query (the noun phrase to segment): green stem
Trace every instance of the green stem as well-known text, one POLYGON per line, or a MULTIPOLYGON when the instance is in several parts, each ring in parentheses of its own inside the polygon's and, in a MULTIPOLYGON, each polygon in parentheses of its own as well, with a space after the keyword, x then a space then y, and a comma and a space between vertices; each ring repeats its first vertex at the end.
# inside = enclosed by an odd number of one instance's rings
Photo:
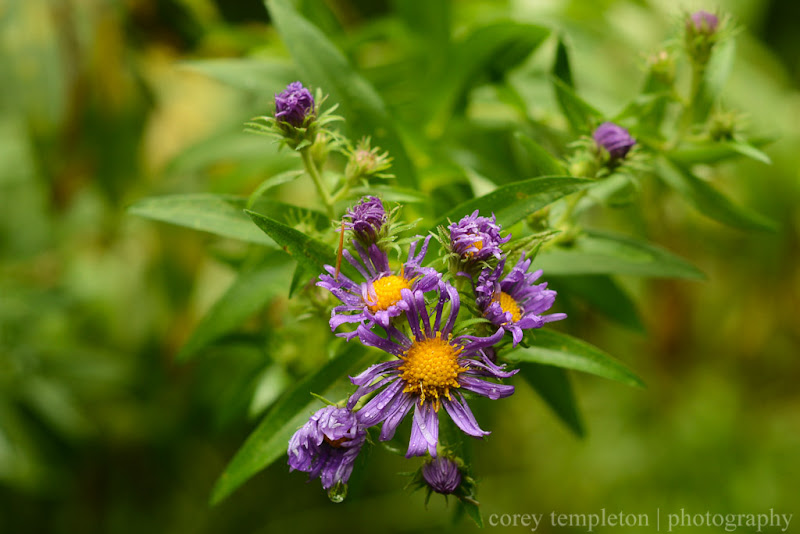
POLYGON ((319 196, 326 209, 326 212, 332 220, 334 217, 334 208, 333 202, 320 174, 307 147, 300 151, 306 172, 309 174, 313 181, 317 190, 319 196))

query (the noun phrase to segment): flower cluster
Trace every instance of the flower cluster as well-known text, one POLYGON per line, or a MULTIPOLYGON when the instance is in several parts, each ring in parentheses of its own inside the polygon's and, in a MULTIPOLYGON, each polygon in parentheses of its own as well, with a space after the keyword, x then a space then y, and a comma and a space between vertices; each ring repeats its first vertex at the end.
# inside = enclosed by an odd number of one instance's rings
POLYGON ((331 310, 330 327, 337 335, 386 352, 386 360, 373 365, 350 379, 356 390, 342 403, 319 410, 289 441, 289 467, 308 472, 311 478, 319 477, 325 490, 345 488, 369 428, 380 424, 379 441, 391 440, 408 415, 412 421, 406 457, 425 456, 434 459, 424 465, 419 478, 435 492, 468 496, 472 491, 462 484, 462 474, 444 450, 439 434, 439 412, 445 412, 455 426, 468 436, 482 438, 490 433, 478 424, 467 400, 471 394, 495 400, 513 395, 515 386, 501 383, 517 373, 498 361, 497 355, 508 332, 514 346, 522 340, 523 330, 541 327, 548 322, 565 318, 564 314, 541 315, 553 305, 557 293, 536 282, 543 272, 527 273, 532 261, 523 257, 504 278, 503 271, 507 258, 503 248, 512 235, 501 236, 502 229, 494 217, 481 217, 477 211, 450 225, 446 248, 470 268, 455 279, 464 286, 464 275, 473 282, 461 293, 447 275, 423 264, 432 236, 412 240, 405 263, 393 269, 381 238, 388 232, 386 211, 380 198, 368 195, 345 213, 342 229, 351 235, 351 250, 343 249, 341 255, 360 277, 348 276, 329 265, 316 283, 341 302, 331 310), (479 327, 459 328, 459 314, 466 310, 479 313, 479 327), (472 302, 462 307, 464 297, 472 302))

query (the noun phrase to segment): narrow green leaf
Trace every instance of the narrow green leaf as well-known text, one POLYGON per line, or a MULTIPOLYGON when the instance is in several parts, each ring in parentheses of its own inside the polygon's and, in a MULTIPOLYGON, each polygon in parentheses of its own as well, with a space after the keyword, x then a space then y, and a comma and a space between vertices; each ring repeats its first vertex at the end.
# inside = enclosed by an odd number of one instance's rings
POLYGON ((535 176, 546 176, 550 175, 555 176, 565 173, 560 162, 538 143, 531 138, 519 132, 515 132, 514 136, 524 149, 529 158, 533 168, 533 172, 535 176))
POLYGON ((466 96, 476 83, 487 75, 494 80, 501 80, 506 72, 520 63, 539 47, 551 31, 543 26, 506 21, 500 21, 476 29, 462 40, 454 44, 453 57, 436 82, 436 87, 431 96, 432 100, 431 120, 427 131, 436 138, 443 133, 454 111, 465 103, 466 96))
POLYGON ((552 70, 552 74, 570 88, 574 89, 574 82, 570 64, 569 55, 563 36, 559 36, 552 70))
POLYGON ((505 185, 484 196, 464 202, 451 210, 441 219, 436 226, 448 224, 448 220, 456 221, 478 209, 485 215, 495 213, 499 224, 507 228, 527 216, 556 201, 593 183, 589 180, 567 176, 544 176, 530 179, 505 185))
POLYGON ((631 371, 623 364, 595 346, 568 335, 545 329, 540 329, 533 332, 530 336, 528 348, 519 348, 506 356, 509 360, 515 362, 530 362, 559 367, 572 369, 614 380, 633 386, 644 387, 644 383, 631 371))
POLYGON ((573 89, 558 78, 553 77, 552 81, 555 92, 556 99, 562 112, 575 133, 589 133, 597 122, 602 121, 602 114, 578 96, 573 89))
MULTIPOLYGON (((307 272, 324 272, 324 265, 336 265, 336 254, 332 247, 316 239, 271 218, 249 210, 244 211, 259 228, 276 242, 307 272)), ((351 266, 343 262, 342 267, 343 271, 351 266)))
POLYGON ((397 176, 398 183, 407 187, 416 187, 416 172, 383 102, 373 87, 353 69, 346 58, 318 28, 298 14, 287 0, 266 0, 273 22, 298 66, 304 82, 308 85, 321 88, 329 95, 331 103, 338 103, 340 113, 348 118, 345 126, 351 137, 372 136, 374 144, 389 152, 393 159, 393 171, 397 176))
POLYGON ((288 441, 296 430, 306 422, 311 414, 321 403, 308 393, 313 392, 324 396, 339 380, 364 368, 375 358, 374 353, 367 352, 364 347, 356 343, 348 343, 341 353, 321 367, 318 371, 298 382, 284 394, 269 411, 233 458, 217 481, 212 492, 211 503, 216 505, 220 502, 255 474, 266 468, 286 453, 288 441))
POLYGON ((680 165, 691 165, 701 163, 714 163, 739 157, 743 155, 767 162, 763 158, 770 159, 765 154, 761 157, 755 157, 755 154, 743 154, 740 147, 735 146, 743 144, 755 148, 762 147, 772 142, 772 138, 755 138, 747 141, 729 142, 706 141, 702 142, 684 143, 666 154, 670 160, 680 165))
POLYGON ((610 274, 616 274, 649 277, 668 278, 705 279, 704 274, 688 262, 658 246, 630 237, 607 233, 591 232, 576 238, 572 246, 545 249, 541 250, 536 260, 537 267, 554 276, 564 276, 610 274))
POLYGON ((726 143, 731 149, 740 154, 750 158, 764 163, 768 165, 772 164, 771 158, 761 150, 743 141, 730 141, 726 143))
POLYGON ((744 230, 774 231, 777 227, 775 222, 742 206, 736 204, 708 183, 691 173, 688 169, 663 159, 659 174, 667 185, 671 187, 679 193, 702 214, 726 225, 744 230))
POLYGON ((227 290, 204 316, 178 355, 178 360, 186 361, 210 344, 237 329, 269 300, 280 293, 285 289, 290 270, 287 264, 277 264, 273 261, 267 261, 241 272, 227 290))
POLYGON ((200 73, 230 86, 247 91, 264 95, 271 99, 273 94, 282 90, 284 86, 298 78, 297 71, 291 64, 263 58, 223 58, 219 59, 189 60, 179 63, 180 67, 200 73))
POLYGON ((565 369, 533 362, 521 362, 519 367, 521 375, 549 406, 567 428, 580 438, 585 437, 585 429, 579 412, 571 383, 565 369))
POLYGON ((209 194, 190 194, 186 195, 169 195, 142 199, 129 207, 128 212, 143 217, 208 232, 222 236, 259 244, 274 246, 274 241, 258 230, 242 210, 246 200, 242 198, 209 194))
POLYGON ((640 333, 644 333, 645 328, 640 318, 633 300, 613 278, 607 275, 588 275, 584 276, 547 277, 552 287, 565 292, 576 296, 588 303, 592 308, 620 324, 640 333))

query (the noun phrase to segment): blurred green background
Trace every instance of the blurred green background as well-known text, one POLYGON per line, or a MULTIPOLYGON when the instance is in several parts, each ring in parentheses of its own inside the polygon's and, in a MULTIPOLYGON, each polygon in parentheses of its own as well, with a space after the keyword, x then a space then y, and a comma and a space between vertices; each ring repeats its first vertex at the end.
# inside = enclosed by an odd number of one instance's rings
MULTIPOLYGON (((272 96, 296 74, 260 0, 0 0, 0 385, 0 532, 346 532, 476 530, 467 520, 453 528, 451 510, 436 496, 425 510, 422 493, 409 494, 400 475, 417 467, 376 447, 354 478, 349 498, 333 506, 318 485, 277 462, 216 508, 207 504, 213 482, 285 383, 322 361, 330 337, 324 322, 294 324, 294 305, 281 294, 249 321, 241 335, 207 349, 189 365, 174 358, 209 307, 231 281, 245 244, 134 217, 125 210, 134 201, 154 194, 196 192, 250 194, 264 178, 289 168, 293 161, 264 138, 242 134, 243 121, 268 111, 272 96), (207 58, 280 58, 227 85, 203 75, 207 58), (319 359, 300 359, 317 348, 319 359)), ((776 233, 742 233, 707 220, 661 188, 648 188, 634 208, 591 212, 587 225, 641 234, 693 262, 708 275, 708 282, 624 279, 637 302, 646 333, 635 333, 574 303, 568 329, 624 360, 649 384, 644 391, 576 373, 573 381, 588 435, 581 441, 568 432, 521 380, 516 395, 495 405, 477 403, 478 417, 494 434, 473 448, 484 514, 631 512, 763 513, 770 509, 800 516, 797 493, 800 476, 800 238, 800 44, 797 39, 800 5, 794 0, 733 0, 715 5, 665 0, 463 0, 441 4, 442 18, 414 20, 403 1, 309 0, 296 3, 303 14, 324 30, 381 94, 394 117, 413 117, 420 104, 413 89, 429 44, 420 35, 421 26, 462 35, 469 28, 502 18, 547 25, 567 35, 579 92, 603 111, 612 114, 633 96, 642 79, 645 58, 679 27, 682 8, 729 11, 741 26, 735 68, 726 89, 726 105, 746 112, 750 132, 778 139, 765 149, 774 165, 740 160, 723 163, 716 172, 717 184, 734 197, 780 223, 776 233)), ((526 122, 559 125, 558 112, 546 87, 536 83, 539 53, 507 75, 513 84, 529 87, 526 122)), ((502 93, 486 83, 468 94, 466 122, 513 130, 502 93)), ((447 198, 441 169, 417 156, 422 192, 447 198)), ((314 202, 309 184, 302 182, 278 192, 283 199, 300 205, 314 202)), ((492 177, 492 160, 476 163, 483 174, 492 177)))

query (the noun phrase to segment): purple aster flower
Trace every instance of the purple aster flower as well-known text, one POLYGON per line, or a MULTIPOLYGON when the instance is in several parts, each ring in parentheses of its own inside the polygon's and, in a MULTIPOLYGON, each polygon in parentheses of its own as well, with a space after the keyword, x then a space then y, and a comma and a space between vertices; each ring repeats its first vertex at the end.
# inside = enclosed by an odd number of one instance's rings
MULTIPOLYGON (((408 306, 402 299, 401 290, 410 290, 427 292, 436 288, 442 276, 434 269, 420 266, 429 247, 430 235, 424 241, 419 253, 416 255, 417 241, 411 244, 407 260, 396 273, 390 269, 387 255, 374 244, 365 249, 357 240, 351 242, 362 262, 357 261, 348 250, 343 250, 343 256, 363 277, 365 282, 357 283, 341 273, 336 277, 334 267, 325 265, 328 275, 322 274, 316 285, 327 289, 344 304, 333 309, 329 323, 333 332, 343 323, 363 323, 370 327, 376 323, 384 327, 388 327, 392 318, 398 316, 408 306)), ((336 334, 349 340, 358 334, 354 332, 336 334)))
POLYGON ((441 405, 457 426, 468 435, 480 438, 489 433, 479 427, 461 391, 466 390, 494 400, 510 396, 514 391, 514 386, 490 382, 484 378, 506 378, 515 374, 516 370, 508 372, 491 362, 482 354, 482 350, 498 342, 504 334, 502 328, 487 338, 465 335, 453 337, 452 330, 460 308, 458 291, 448 283, 441 282, 438 287, 439 297, 434 319, 429 315, 422 291, 402 290, 406 316, 413 336, 408 337, 393 326, 386 328, 388 338, 380 337, 362 324, 357 328, 361 343, 379 348, 398 358, 372 366, 351 380, 358 388, 347 403, 351 409, 362 396, 384 388, 357 412, 358 421, 365 426, 371 426, 383 421, 380 440, 391 440, 400 423, 413 407, 413 420, 407 457, 423 455, 426 451, 436 458, 438 439, 438 413, 441 405), (446 322, 442 320, 444 305, 450 301, 450 312, 446 322))
POLYGON ((691 25, 696 33, 701 33, 710 35, 716 32, 719 23, 718 16, 703 10, 700 10, 690 15, 689 19, 686 23, 691 25))
POLYGON ((475 210, 472 214, 463 218, 457 223, 453 223, 449 226, 450 234, 450 247, 452 251, 458 254, 467 261, 484 261, 493 256, 499 259, 502 253, 500 246, 511 239, 511 234, 502 239, 500 235, 501 226, 496 223, 496 218, 493 213, 491 218, 478 216, 479 211, 475 210))
POLYGON ((432 490, 438 493, 447 495, 453 493, 460 485, 462 478, 461 474, 455 461, 447 457, 439 456, 424 464, 421 470, 424 480, 432 490))
POLYGON ((328 490, 339 483, 346 484, 352 472, 354 463, 366 439, 366 429, 358 423, 357 417, 350 409, 326 406, 313 414, 308 421, 293 435, 288 444, 288 463, 291 470, 298 470, 309 473, 309 481, 319 477, 324 489, 328 490))
POLYGON ((636 143, 635 139, 630 135, 627 129, 610 122, 605 122, 596 129, 593 134, 593 138, 597 144, 608 152, 612 160, 623 159, 628 152, 636 143))
POLYGON ((567 314, 561 313, 540 315, 551 308, 557 295, 556 291, 547 289, 547 283, 537 284, 533 283, 542 275, 542 269, 531 273, 527 272, 532 262, 523 256, 506 277, 500 280, 505 264, 505 258, 499 262, 494 270, 487 268, 480 273, 475 290, 478 306, 486 318, 506 331, 511 332, 514 347, 522 340, 524 329, 541 328, 545 323, 565 319, 567 314))
POLYGON ((372 243, 376 242, 383 226, 386 222, 387 217, 383 204, 379 198, 372 196, 365 196, 354 206, 348 210, 344 217, 351 220, 345 223, 345 228, 352 231, 363 244, 372 243))
POLYGON ((276 108, 275 117, 277 120, 286 122, 295 127, 301 127, 304 123, 306 117, 314 113, 315 102, 313 97, 309 91, 304 87, 300 81, 290 83, 284 91, 275 95, 275 104, 276 108))

